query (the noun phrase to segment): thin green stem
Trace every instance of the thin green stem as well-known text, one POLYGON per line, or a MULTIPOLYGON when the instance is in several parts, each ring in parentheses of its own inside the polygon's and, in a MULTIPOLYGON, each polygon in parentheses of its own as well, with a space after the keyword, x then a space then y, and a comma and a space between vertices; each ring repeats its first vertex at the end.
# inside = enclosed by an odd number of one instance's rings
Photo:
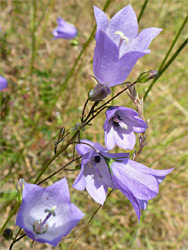
POLYGON ((185 23, 186 25, 188 19, 188 15, 187 15, 182 24, 182 25, 179 30, 172 43, 169 49, 166 54, 166 55, 161 64, 158 71, 160 72, 168 57, 173 48, 179 37, 182 31, 185 26, 185 23))
POLYGON ((31 45, 32 49, 32 53, 31 62, 30 71, 31 77, 33 72, 35 59, 36 51, 36 38, 35 34, 36 28, 36 0, 33 0, 32 3, 33 12, 32 21, 32 47, 31 45))
POLYGON ((14 214, 15 212, 18 208, 20 204, 18 202, 16 205, 11 211, 8 217, 4 223, 0 230, 0 233, 1 235, 4 230, 7 224, 10 220, 14 214))
POLYGON ((177 50, 168 61, 166 64, 159 73, 157 79, 156 77, 152 83, 151 83, 146 92, 144 96, 144 100, 145 100, 152 88, 155 83, 159 78, 165 71, 175 59, 181 51, 186 45, 188 42, 188 37, 180 46, 177 50))
MULTIPOLYGON (((91 222, 92 221, 94 217, 102 206, 103 205, 99 205, 98 207, 93 214, 89 220, 80 233, 76 238, 73 243, 70 247, 69 250, 72 250, 74 246, 78 240, 88 227, 91 222)), ((108 197, 109 197, 113 190, 111 190, 107 196, 106 201, 108 197)))
POLYGON ((72 160, 64 166, 55 172, 44 179, 38 183, 36 184, 39 185, 41 184, 50 178, 63 170, 69 165, 75 161, 79 160, 80 159, 82 158, 80 157, 77 158, 72 160))
MULTIPOLYGON (((120 95, 129 88, 137 83, 137 81, 134 82, 121 91, 119 92, 114 96, 102 105, 95 110, 93 111, 95 112, 102 108, 112 101, 117 97, 120 95)), ((129 83, 131 82, 127 82, 125 83, 129 83)))
POLYGON ((108 107, 106 105, 110 102, 115 98, 121 94, 125 91, 130 87, 136 84, 137 83, 136 81, 133 83, 132 84, 121 91, 112 98, 95 110, 94 111, 94 112, 99 111, 95 114, 93 114, 93 115, 84 125, 84 127, 88 125, 94 118, 106 108, 108 107))
POLYGON ((75 132, 75 133, 71 138, 66 145, 65 145, 58 151, 56 155, 55 155, 45 164, 36 178, 34 182, 35 185, 39 180, 40 178, 49 166, 61 153, 67 149, 67 148, 72 142, 76 137, 78 133, 78 131, 75 132))
POLYGON ((138 19, 138 25, 142 17, 147 4, 149 0, 145 0, 145 1, 140 12, 138 19))
POLYGON ((49 0, 45 7, 44 6, 43 11, 40 18, 37 23, 35 27, 35 32, 40 25, 41 25, 42 21, 44 18, 46 14, 46 10, 47 10, 50 4, 53 0, 49 0))

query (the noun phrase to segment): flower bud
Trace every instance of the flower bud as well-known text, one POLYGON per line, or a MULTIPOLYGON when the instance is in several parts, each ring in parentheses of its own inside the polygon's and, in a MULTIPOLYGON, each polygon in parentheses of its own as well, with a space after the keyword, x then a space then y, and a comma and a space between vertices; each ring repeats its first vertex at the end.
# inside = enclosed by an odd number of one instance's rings
POLYGON ((148 81, 157 77, 158 76, 158 72, 155 70, 149 70, 151 71, 141 73, 137 79, 137 82, 144 83, 148 81))
POLYGON ((8 240, 14 239, 13 238, 13 233, 12 229, 8 228, 6 228, 3 233, 3 237, 8 240))
POLYGON ((111 92, 111 91, 110 87, 109 87, 104 84, 98 83, 95 87, 95 88, 90 91, 89 94, 89 100, 92 101, 98 101, 102 100, 107 97, 107 94, 108 96, 111 92))

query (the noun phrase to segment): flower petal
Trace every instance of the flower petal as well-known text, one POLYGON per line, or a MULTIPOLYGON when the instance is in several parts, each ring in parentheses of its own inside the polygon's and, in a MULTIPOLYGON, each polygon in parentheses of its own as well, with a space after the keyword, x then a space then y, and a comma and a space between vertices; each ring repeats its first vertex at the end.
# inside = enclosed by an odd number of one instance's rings
POLYGON ((144 174, 136 170, 129 165, 129 160, 123 160, 123 162, 116 162, 112 163, 111 168, 114 176, 118 179, 121 186, 125 186, 127 188, 132 191, 133 195, 138 199, 144 200, 148 200, 153 198, 158 194, 159 190, 158 183, 155 177, 154 177, 150 175, 144 174))
POLYGON ((169 169, 165 170, 158 170, 149 168, 139 163, 132 160, 129 160, 129 167, 131 167, 137 171, 141 172, 141 173, 154 176, 157 180, 159 184, 165 179, 166 175, 170 173, 174 168, 169 169))
POLYGON ((106 31, 106 34, 116 43, 117 47, 120 39, 120 37, 116 35, 113 34, 117 31, 119 31, 123 32, 124 36, 128 37, 131 42, 132 37, 133 38, 135 38, 138 32, 138 27, 137 18, 135 13, 131 5, 128 5, 115 14, 109 22, 108 27, 106 31))
POLYGON ((106 151, 107 149, 99 144, 100 143, 94 143, 88 140, 85 139, 80 141, 81 143, 76 145, 76 149, 79 155, 83 155, 93 150, 92 147, 99 151, 106 151), (86 143, 90 145, 88 145, 84 144, 82 143, 86 143), (88 146, 91 145, 93 147, 88 146))
POLYGON ((148 204, 148 200, 143 200, 137 199, 140 205, 141 209, 145 210, 146 209, 148 204))
POLYGON ((127 130, 120 128, 122 127, 114 127, 114 136, 115 142, 119 148, 131 150, 134 148, 136 141, 136 140, 134 132, 130 132, 130 126, 127 130))
POLYGON ((72 186, 74 188, 81 191, 85 190, 86 185, 85 178, 83 174, 84 168, 84 167, 83 165, 79 174, 76 178, 72 186))
POLYGON ((108 85, 111 87, 115 86, 124 82, 129 75, 132 70, 138 59, 147 54, 150 53, 150 50, 146 50, 144 51, 132 51, 125 54, 117 61, 113 63, 113 61, 111 64, 109 63, 108 67, 110 67, 110 69, 114 69, 109 72, 109 74, 107 71, 105 77, 107 82, 111 83, 108 85))
POLYGON ((137 37, 134 45, 134 49, 137 50, 147 50, 151 42, 162 30, 163 29, 156 28, 150 27, 152 28, 147 28, 141 31, 137 37))
POLYGON ((115 132, 112 124, 112 120, 111 122, 110 120, 107 128, 107 130, 105 130, 105 144, 108 150, 112 150, 115 146, 115 138, 114 134, 115 132))
POLYGON ((77 33, 77 29, 72 25, 63 20, 60 16, 58 19, 57 17, 57 21, 58 27, 53 30, 54 39, 60 39, 58 38, 69 39, 74 39, 72 38, 76 37, 77 33))
POLYGON ((134 209, 136 211, 137 219, 138 217, 138 222, 140 221, 141 213, 141 207, 139 202, 133 194, 126 186, 127 185, 123 185, 115 175, 112 175, 112 179, 116 185, 117 185, 119 190, 129 199, 132 204, 134 209))
POLYGON ((97 33, 99 30, 106 31, 106 29, 108 25, 108 19, 105 13, 97 7, 95 6, 93 6, 94 10, 94 13, 97 25, 97 33))
POLYGON ((117 188, 115 184, 114 186, 114 183, 113 183, 109 168, 108 167, 105 161, 102 157, 100 157, 101 159, 99 163, 95 163, 96 167, 98 171, 97 170, 98 174, 99 179, 100 177, 101 183, 104 183, 109 187, 113 189, 116 189, 117 188))
POLYGON ((1 91, 6 88, 7 88, 8 83, 7 82, 7 81, 4 77, 0 76, 0 91, 1 91))
POLYGON ((113 75, 114 71, 112 69, 114 62, 117 62, 119 58, 119 51, 117 47, 113 41, 102 31, 97 32, 96 41, 96 45, 94 53, 93 66, 94 75, 100 83, 108 83, 113 75))
POLYGON ((139 133, 141 133, 145 131, 148 127, 144 120, 143 120, 137 116, 129 116, 125 113, 121 112, 120 115, 120 116, 124 123, 128 125, 128 127, 131 127, 132 128, 134 132, 139 133))
POLYGON ((88 164, 85 168, 84 174, 86 183, 86 188, 91 197, 98 203, 102 205, 103 205, 104 202, 106 198, 108 188, 106 184, 101 180, 97 172, 94 168, 93 166, 89 167, 88 164))

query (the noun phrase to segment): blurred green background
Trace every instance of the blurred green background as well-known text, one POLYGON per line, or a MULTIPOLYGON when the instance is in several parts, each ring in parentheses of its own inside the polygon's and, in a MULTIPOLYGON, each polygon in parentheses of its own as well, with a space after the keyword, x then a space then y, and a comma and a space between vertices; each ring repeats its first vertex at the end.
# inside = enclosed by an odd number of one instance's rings
MULTIPOLYGON (((1 2, 1 63, 0 74, 8 80, 8 89, 0 93, 1 101, 1 222, 2 225, 17 203, 15 198, 17 181, 22 177, 28 182, 33 182, 41 168, 53 155, 54 142, 62 125, 68 130, 80 121, 82 109, 89 90, 95 86, 95 82, 92 78, 93 73, 92 63, 95 41, 91 42, 79 61, 73 75, 67 84, 62 84, 93 29, 95 22, 93 11, 93 4, 102 9, 105 5, 105 0, 71 0, 67 1, 55 0, 26 1, 8 0, 1 2), (55 19, 60 16, 75 25, 79 32, 78 45, 72 46, 71 41, 61 39, 53 40, 52 31, 57 25, 55 19)), ((186 124, 188 115, 187 106, 186 66, 187 48, 184 48, 177 58, 155 84, 144 104, 144 116, 151 121, 147 133, 147 144, 138 159, 140 163, 155 169, 166 169, 176 167, 160 186, 160 194, 154 199, 150 201, 147 210, 142 212, 142 220, 138 226, 135 210, 126 197, 119 191, 114 191, 97 214, 90 225, 81 237, 73 249, 104 250, 167 250, 184 250, 188 249, 187 227, 186 223, 188 215, 186 208, 187 202, 187 137, 186 124)), ((180 28, 186 16, 187 1, 181 0, 153 0, 148 3, 139 25, 139 30, 150 27, 158 27, 164 29, 150 45, 151 53, 145 56, 138 61, 127 80, 134 81, 141 72, 153 69, 158 69, 175 36, 180 28)), ((98 206, 86 192, 79 192, 71 187, 78 172, 63 171, 41 185, 44 187, 65 176, 68 178, 72 201, 86 214, 82 221, 67 237, 63 238, 57 249, 68 249, 98 206)), ((86 138, 104 145, 104 135, 102 127, 105 119, 103 111, 81 135, 81 139, 86 138)), ((106 13, 110 19, 119 10, 130 3, 138 16, 144 1, 128 1, 112 0, 107 8, 106 13)), ((60 168, 70 161, 72 156, 72 146, 58 157, 43 175, 42 179, 60 168)), ((54 249, 46 244, 33 243, 26 237, 15 244, 14 249, 54 249)), ((114 105, 121 105, 135 108, 125 92, 114 101, 114 105)), ((151 82, 137 85, 137 90, 141 99, 151 82)), ((176 45, 172 52, 176 50, 186 37, 187 25, 182 32, 176 45)), ((15 225, 15 214, 7 225, 16 233, 18 229, 15 225)), ((1 237, 3 249, 8 249, 9 243, 1 237)), ((114 94, 124 88, 120 86, 114 89, 114 94)))

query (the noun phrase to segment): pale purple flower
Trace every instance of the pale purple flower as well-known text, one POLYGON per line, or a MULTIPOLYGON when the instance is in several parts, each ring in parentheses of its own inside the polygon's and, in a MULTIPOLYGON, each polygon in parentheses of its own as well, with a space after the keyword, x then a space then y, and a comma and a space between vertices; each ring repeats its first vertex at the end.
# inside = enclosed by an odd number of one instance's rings
POLYGON ((115 146, 117 144, 120 148, 132 150, 134 148, 136 140, 134 132, 139 133, 140 133, 144 132, 147 128, 147 124, 140 118, 139 118, 138 114, 135 110, 125 107, 117 106, 113 106, 109 108, 108 108, 106 112, 106 119, 104 124, 105 138, 105 144, 108 150, 112 150, 115 146))
POLYGON ((106 84, 110 87, 123 83, 130 73, 133 67, 139 58, 151 52, 148 48, 152 40, 160 33, 161 29, 157 28, 149 28, 142 30, 138 35, 138 25, 136 15, 130 4, 122 9, 108 22, 108 19, 104 12, 95 6, 94 7, 94 12, 97 24, 96 45, 94 53, 93 68, 95 78, 97 79, 99 83, 106 84))
POLYGON ((68 23, 65 21, 60 17, 58 18, 57 19, 58 28, 57 26, 53 31, 54 39, 60 39, 58 38, 68 39, 72 39, 76 37, 77 35, 77 30, 73 25, 68 23))
POLYGON ((37 185, 25 183, 22 195, 22 202, 16 219, 16 223, 19 227, 23 228, 28 237, 35 241, 42 243, 47 243, 53 246, 57 246, 62 237, 65 236, 77 225, 84 215, 70 200, 69 190, 66 178, 64 178, 59 181, 55 182, 53 185, 43 188, 37 185))
POLYGON ((0 91, 1 91, 6 88, 7 88, 8 83, 7 82, 7 81, 4 77, 0 76, 0 91))
POLYGON ((75 189, 83 191, 85 188, 93 199, 100 204, 103 205, 106 198, 107 192, 108 187, 115 189, 119 189, 131 202, 136 212, 139 222, 141 214, 141 209, 146 209, 149 200, 154 198, 159 192, 159 184, 165 179, 166 175, 170 173, 173 169, 173 168, 166 170, 157 170, 151 169, 141 164, 136 162, 129 159, 129 154, 125 153, 118 153, 116 154, 108 153, 105 148, 100 145, 101 144, 91 142, 87 140, 82 140, 80 144, 76 147, 77 151, 82 157, 81 166, 81 170, 74 183, 73 186, 75 189), (81 143, 86 143, 92 146, 92 148, 81 143))
POLYGON ((131 202, 135 210, 137 215, 138 221, 140 221, 141 209, 146 209, 149 200, 153 198, 158 195, 159 191, 159 184, 165 179, 166 175, 170 173, 173 169, 173 168, 165 170, 157 170, 151 169, 135 161, 129 160, 131 159, 126 158, 119 162, 116 161, 111 164, 112 178, 113 182, 117 187, 131 202))
POLYGON ((87 191, 94 200, 98 203, 102 205, 104 202, 106 198, 108 187, 112 188, 116 188, 116 187, 112 181, 111 175, 109 171, 108 166, 104 159, 100 154, 104 155, 107 157, 110 155, 111 158, 118 157, 127 157, 128 155, 124 153, 122 154, 111 154, 107 153, 107 150, 99 144, 86 140, 81 140, 81 143, 76 146, 76 151, 77 149, 78 154, 82 156, 81 165, 81 170, 75 181, 73 185, 74 188, 82 191, 86 189, 87 191), (96 151, 92 148, 89 146, 82 144, 82 143, 86 143, 90 145, 96 149, 96 151))

